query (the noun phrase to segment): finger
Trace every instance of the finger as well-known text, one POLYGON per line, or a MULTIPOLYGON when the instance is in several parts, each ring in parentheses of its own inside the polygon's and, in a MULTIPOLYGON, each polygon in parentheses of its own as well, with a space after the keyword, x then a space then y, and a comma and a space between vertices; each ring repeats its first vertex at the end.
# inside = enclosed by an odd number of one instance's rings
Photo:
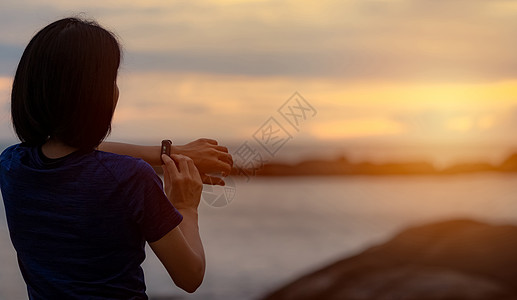
POLYGON ((200 139, 210 144, 217 145, 218 145, 218 142, 216 140, 207 138, 204 138, 200 139))
POLYGON ((165 166, 167 165, 163 165, 161 166, 163 171, 164 177, 164 182, 170 182, 170 174, 167 167, 165 166))
POLYGON ((230 162, 230 166, 233 167, 234 164, 233 157, 230 153, 229 158, 230 162))
POLYGON ((232 165, 233 167, 233 160, 232 155, 228 153, 224 153, 224 154, 219 155, 218 159, 224 162, 229 164, 231 168, 232 165))
POLYGON ((215 162, 213 168, 213 173, 223 173, 221 174, 225 177, 229 175, 232 169, 232 166, 228 163, 219 160, 215 162))
POLYGON ((163 153, 161 157, 164 164, 162 167, 164 170, 164 174, 166 169, 167 171, 171 177, 175 177, 178 173, 178 170, 175 163, 172 158, 164 154, 163 153))
POLYGON ((192 159, 189 159, 188 161, 187 159, 187 163, 189 170, 190 175, 194 178, 199 181, 202 181, 200 174, 192 159))
POLYGON ((227 153, 228 153, 228 148, 224 146, 220 146, 218 145, 214 147, 214 149, 227 153))
POLYGON ((187 162, 188 157, 183 155, 174 155, 176 156, 172 158, 178 163, 178 169, 179 173, 189 173, 189 170, 187 162))
POLYGON ((224 180, 222 178, 209 176, 207 175, 203 175, 202 178, 202 182, 205 184, 213 185, 217 185, 224 186, 225 184, 224 180))

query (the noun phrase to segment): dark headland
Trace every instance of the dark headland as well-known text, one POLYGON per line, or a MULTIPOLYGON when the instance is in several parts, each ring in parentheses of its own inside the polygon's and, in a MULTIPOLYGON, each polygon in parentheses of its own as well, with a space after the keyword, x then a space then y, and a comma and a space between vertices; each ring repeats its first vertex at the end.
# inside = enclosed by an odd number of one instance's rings
POLYGON ((517 153, 510 156, 498 165, 494 165, 486 162, 469 162, 452 165, 443 169, 436 168, 432 163, 424 161, 380 163, 364 162, 351 162, 345 157, 340 157, 336 159, 312 159, 304 160, 295 164, 277 163, 276 162, 260 164, 253 167, 237 166, 232 170, 232 175, 243 176, 336 176, 359 175, 370 175, 374 176, 387 175, 449 175, 471 173, 494 172, 509 173, 513 173, 517 172, 517 153))

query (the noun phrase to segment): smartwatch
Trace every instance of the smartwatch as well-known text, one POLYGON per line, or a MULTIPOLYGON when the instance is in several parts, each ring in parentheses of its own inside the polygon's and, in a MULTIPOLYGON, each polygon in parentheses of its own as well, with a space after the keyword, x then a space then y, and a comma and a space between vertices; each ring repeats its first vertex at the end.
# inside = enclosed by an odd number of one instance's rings
POLYGON ((162 140, 161 145, 161 153, 160 158, 162 154, 167 154, 165 155, 170 156, 172 144, 173 144, 171 140, 162 140))

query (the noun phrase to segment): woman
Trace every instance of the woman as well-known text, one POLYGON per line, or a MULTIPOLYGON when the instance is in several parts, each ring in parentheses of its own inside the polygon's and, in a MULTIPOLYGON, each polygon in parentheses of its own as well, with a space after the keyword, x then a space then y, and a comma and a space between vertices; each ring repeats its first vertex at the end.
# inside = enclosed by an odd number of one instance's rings
MULTIPOLYGON (((11 110, 14 129, 22 143, 9 147, 0 155, 0 183, 11 238, 30 299, 147 299, 141 264, 145 257, 144 247, 147 242, 163 264, 176 285, 188 292, 194 292, 202 282, 205 269, 205 257, 198 229, 198 208, 202 187, 202 175, 207 182, 213 179, 199 172, 194 161, 186 156, 177 154, 162 155, 164 173, 165 193, 161 181, 149 164, 138 158, 95 150, 100 149, 127 154, 136 154, 154 161, 160 160, 156 149, 101 142, 110 132, 112 116, 118 100, 117 75, 120 59, 120 47, 113 35, 95 23, 67 17, 48 25, 34 36, 23 53, 13 82, 11 110)), ((195 150, 206 171, 230 171, 231 158, 226 149, 211 140, 200 140, 185 146, 184 151, 195 150), (211 157, 200 159, 199 153, 208 153, 210 149, 211 157)))

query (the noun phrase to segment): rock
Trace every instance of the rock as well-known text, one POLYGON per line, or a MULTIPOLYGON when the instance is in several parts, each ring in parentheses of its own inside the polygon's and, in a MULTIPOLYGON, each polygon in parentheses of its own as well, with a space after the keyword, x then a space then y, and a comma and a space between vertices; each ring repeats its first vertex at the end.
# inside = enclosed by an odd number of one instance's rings
POLYGON ((384 244, 370 248, 358 255, 341 260, 315 272, 304 276, 265 297, 264 299, 346 299, 350 300, 369 299, 389 299, 412 300, 441 299, 517 299, 517 226, 500 226, 490 225, 470 220, 456 220, 415 227, 402 232, 384 244))

